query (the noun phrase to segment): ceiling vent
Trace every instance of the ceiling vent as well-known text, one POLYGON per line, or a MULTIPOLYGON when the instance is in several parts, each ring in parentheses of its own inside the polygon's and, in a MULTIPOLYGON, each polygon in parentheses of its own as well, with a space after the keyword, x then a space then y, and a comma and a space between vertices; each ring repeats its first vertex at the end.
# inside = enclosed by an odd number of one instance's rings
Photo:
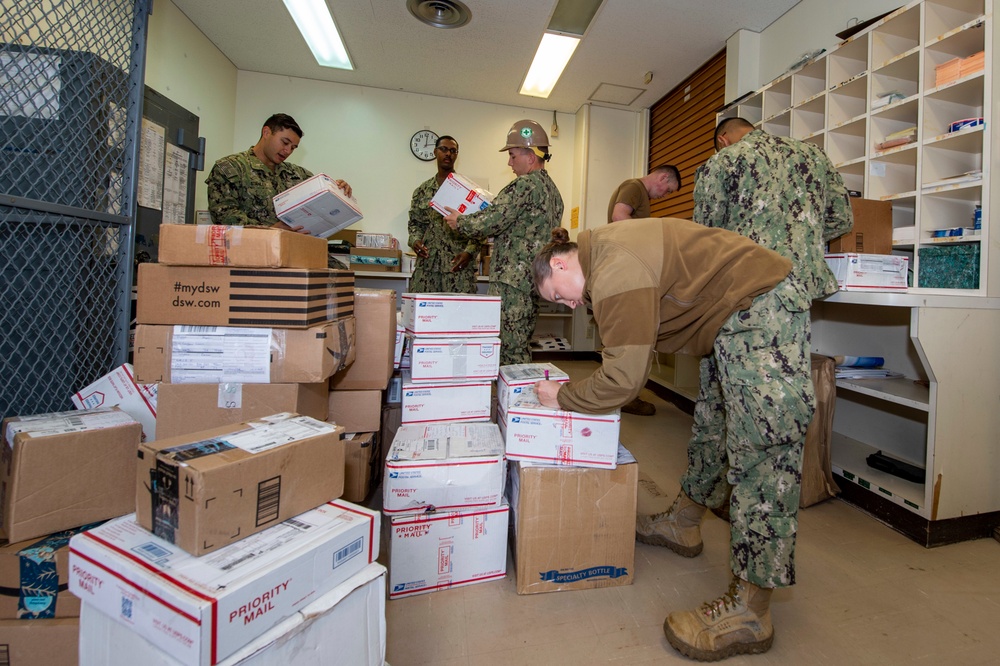
POLYGON ((447 29, 460 27, 466 25, 471 19, 471 13, 467 6, 458 0, 407 0, 407 8, 411 14, 421 22, 433 27, 447 29))

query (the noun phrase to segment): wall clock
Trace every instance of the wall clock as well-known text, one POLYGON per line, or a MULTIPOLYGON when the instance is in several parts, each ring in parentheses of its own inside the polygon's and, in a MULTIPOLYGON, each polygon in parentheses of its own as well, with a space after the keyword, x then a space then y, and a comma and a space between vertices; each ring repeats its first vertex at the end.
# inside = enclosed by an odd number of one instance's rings
POLYGON ((424 129, 416 132, 410 139, 410 149, 414 156, 423 161, 430 161, 435 159, 434 152, 436 143, 438 136, 434 131, 424 129))

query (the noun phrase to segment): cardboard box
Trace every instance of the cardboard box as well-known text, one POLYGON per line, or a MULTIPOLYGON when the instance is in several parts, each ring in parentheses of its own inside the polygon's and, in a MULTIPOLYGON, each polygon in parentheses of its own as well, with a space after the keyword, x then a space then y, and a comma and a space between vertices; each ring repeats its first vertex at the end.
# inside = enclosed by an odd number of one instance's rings
POLYGON ((353 314, 353 272, 324 269, 253 269, 243 268, 172 266, 155 263, 139 264, 137 296, 137 323, 144 324, 275 327, 286 328, 307 328, 353 314))
POLYGON ((6 666, 19 666, 23 664, 53 666, 76 666, 78 662, 79 617, 39 620, 28 622, 17 620, 0 620, 0 653, 3 657, 2 663, 6 666))
POLYGON ((68 591, 68 581, 69 541, 72 536, 96 525, 92 524, 57 533, 47 537, 0 545, 0 620, 34 620, 80 616, 80 600, 68 591))
POLYGON ((397 311, 396 335, 394 353, 394 370, 399 370, 406 338, 405 333, 405 328, 402 324, 401 317, 401 313, 397 311))
POLYGON ((828 247, 829 253, 842 253, 847 252, 890 255, 892 251, 893 226, 892 221, 892 204, 888 201, 879 201, 850 197, 854 220, 852 231, 830 241, 828 247))
POLYGON ((504 505, 486 509, 475 509, 391 516, 389 520, 389 598, 393 599, 478 583, 501 579, 506 575, 507 533, 509 522, 509 506, 504 505))
POLYGON ((336 232, 362 220, 363 216, 355 199, 346 195, 328 175, 319 173, 280 193, 273 198, 276 216, 283 222, 293 228, 302 226, 314 236, 325 239, 336 232))
POLYGON ((400 405, 402 401, 402 372, 394 372, 393 376, 390 378, 390 382, 385 392, 385 403, 388 404, 400 405))
MULTIPOLYGON (((321 664, 325 666, 383 666, 386 648, 385 606, 386 592, 386 568, 377 563, 372 563, 350 578, 235 652, 221 663, 232 666, 272 666, 276 664, 321 664)), ((181 662, 157 647, 135 632, 87 604, 83 609, 80 620, 80 651, 82 663, 104 666, 181 666, 181 662)))
POLYGON ((156 435, 156 418, 158 386, 154 383, 141 383, 137 381, 133 365, 125 363, 70 397, 76 409, 87 409, 117 406, 142 425, 142 441, 153 441, 156 435))
POLYGON ((499 337, 453 338, 411 338, 409 342, 410 352, 410 375, 413 382, 482 379, 495 380, 499 370, 500 342, 499 337))
POLYGON ((351 249, 350 258, 350 268, 354 271, 401 272, 401 250, 397 249, 373 248, 356 247, 351 249))
POLYGON ((500 505, 503 498, 506 468, 503 441, 496 425, 491 423, 445 424, 426 426, 403 425, 398 429, 387 454, 385 466, 386 476, 383 483, 383 510, 384 514, 405 513, 427 510, 450 510, 500 505))
POLYGON ((257 328, 202 326, 184 326, 137 325, 134 352, 135 371, 140 382, 215 384, 222 383, 312 383, 325 382, 336 372, 349 366, 355 359, 355 319, 350 316, 307 329, 257 328))
POLYGON ((144 444, 140 447, 135 486, 137 522, 147 530, 195 555, 212 552, 340 496, 343 491, 345 465, 343 429, 308 417, 289 414, 277 414, 256 422, 222 427, 144 444))
POLYGON ((279 268, 324 269, 328 267, 327 242, 323 239, 282 229, 219 225, 161 224, 159 230, 158 261, 162 264, 196 266, 227 266, 257 268, 279 268))
POLYGON ((283 412, 291 412, 324 421, 328 418, 328 386, 326 382, 307 384, 160 384, 157 423, 159 439, 175 437, 221 426, 239 424, 283 412))
POLYGON ((4 440, 0 454, 0 518, 1 536, 11 542, 24 541, 132 512, 135 508, 133 486, 128 480, 134 478, 136 466, 136 452, 141 440, 142 426, 117 406, 64 412, 3 419, 2 427, 4 440))
POLYGON ((545 379, 562 383, 569 382, 569 376, 563 371, 551 363, 529 363, 500 366, 497 391, 498 401, 498 408, 502 411, 506 411, 509 404, 520 396, 525 387, 532 387, 539 381, 545 379))
POLYGON ((396 433, 401 426, 401 405, 397 404, 389 404, 383 406, 382 413, 382 423, 378 438, 379 444, 379 459, 376 471, 376 486, 383 481, 384 466, 389 446, 394 439, 396 433))
POLYGON ((347 433, 344 438, 345 450, 345 473, 343 499, 353 502, 363 503, 367 498, 378 476, 377 470, 381 464, 381 455, 379 450, 377 433, 370 432, 366 433, 347 433))
POLYGON ((195 557, 142 529, 129 515, 71 539, 70 588, 87 606, 99 610, 187 665, 216 664, 364 569, 379 555, 379 513, 339 500, 321 506, 221 550, 210 557, 195 557))
POLYGON ((345 428, 345 432, 377 432, 380 427, 382 396, 382 391, 376 390, 351 391, 347 390, 332 390, 329 395, 329 405, 327 421, 332 422, 345 428))
POLYGON ((615 467, 619 442, 620 414, 618 410, 610 414, 586 414, 549 408, 539 403, 533 386, 524 386, 519 396, 510 402, 507 409, 498 413, 498 423, 504 436, 508 459, 557 465, 589 467, 611 469, 615 467))
POLYGON ((405 369, 402 380, 402 424, 428 424, 448 422, 465 422, 488 421, 490 417, 492 381, 478 380, 462 382, 413 382, 405 369))
POLYGON ((509 498, 511 510, 511 541, 518 594, 524 594, 605 587, 631 584, 634 573, 634 556, 638 466, 631 455, 622 447, 615 470, 555 467, 516 462, 510 465, 509 498))
POLYGON ((402 297, 403 322, 407 333, 416 336, 433 337, 498 336, 500 332, 500 298, 495 296, 468 294, 424 294, 404 293, 402 297))
POLYGON ((450 173, 429 202, 429 206, 444 216, 448 215, 447 207, 457 210, 461 214, 467 214, 480 211, 488 207, 494 196, 469 179, 454 173, 450 173))
POLYGON ((354 292, 354 307, 357 332, 355 363, 336 374, 330 380, 330 389, 353 390, 385 390, 393 370, 396 312, 396 292, 392 290, 383 290, 356 288, 354 292))
POLYGON ((908 264, 908 257, 892 255, 843 253, 841 254, 826 254, 825 259, 836 277, 840 291, 906 292, 907 288, 908 264))

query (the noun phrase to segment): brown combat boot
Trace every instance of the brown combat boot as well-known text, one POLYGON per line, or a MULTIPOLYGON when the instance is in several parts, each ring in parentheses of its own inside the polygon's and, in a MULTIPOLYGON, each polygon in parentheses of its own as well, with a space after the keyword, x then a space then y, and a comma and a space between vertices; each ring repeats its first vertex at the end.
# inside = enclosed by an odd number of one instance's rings
POLYGON ((649 516, 636 516, 636 534, 639 541, 647 544, 665 547, 685 557, 694 557, 703 551, 703 543, 700 533, 700 524, 707 508, 696 503, 681 490, 670 508, 665 512, 649 516))
POLYGON ((715 661, 740 654, 758 654, 769 650, 773 642, 773 629, 769 607, 772 590, 758 587, 734 576, 727 593, 695 610, 670 613, 664 623, 664 633, 669 643, 685 656, 700 661, 715 661))
POLYGON ((655 405, 654 405, 637 397, 631 401, 622 407, 621 406, 621 411, 625 413, 644 416, 650 416, 656 413, 655 405))

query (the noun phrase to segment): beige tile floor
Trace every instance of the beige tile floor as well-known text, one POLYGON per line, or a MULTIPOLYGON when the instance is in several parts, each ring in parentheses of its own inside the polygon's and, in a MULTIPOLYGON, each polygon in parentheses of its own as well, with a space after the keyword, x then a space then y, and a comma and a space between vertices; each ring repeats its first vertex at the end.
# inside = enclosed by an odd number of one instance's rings
MULTIPOLYGON (((841 501, 830 500, 801 511, 797 558, 798 585, 774 593, 772 607, 776 634, 773 648, 763 656, 731 658, 728 664, 1000 664, 1000 543, 990 538, 927 550, 841 501)), ((636 544, 634 583, 630 586, 523 596, 516 595, 513 573, 498 581, 387 602, 388 662, 392 666, 482 666, 694 663, 677 654, 662 637, 662 621, 669 611, 693 607, 724 592, 728 581, 728 525, 710 514, 703 523, 704 553, 688 560, 661 548, 636 544)), ((677 492, 691 418, 646 390, 642 396, 658 406, 654 417, 623 415, 621 439, 640 462, 640 469, 671 497, 677 492)), ((573 376, 587 375, 596 364, 586 361, 561 364, 573 376)))

